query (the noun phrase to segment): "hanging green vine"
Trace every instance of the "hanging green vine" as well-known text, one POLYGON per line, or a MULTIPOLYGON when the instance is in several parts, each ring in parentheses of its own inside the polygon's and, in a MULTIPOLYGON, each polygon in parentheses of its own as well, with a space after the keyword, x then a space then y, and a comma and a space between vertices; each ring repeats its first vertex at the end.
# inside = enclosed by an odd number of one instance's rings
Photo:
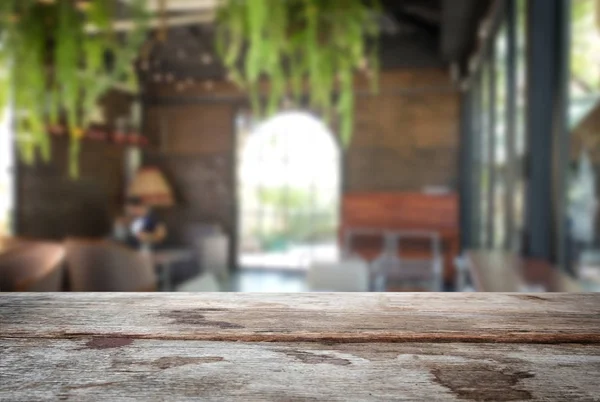
POLYGON ((56 0, 52 1, 28 0, 1 0, 0 6, 0 106, 2 111, 9 98, 13 103, 15 110, 16 141, 22 160, 27 163, 34 163, 39 155, 46 162, 52 154, 47 126, 64 123, 70 135, 69 168, 70 176, 76 178, 79 174, 78 164, 81 138, 90 121, 99 100, 108 90, 117 85, 126 85, 133 90, 138 86, 133 63, 146 37, 149 16, 146 10, 146 0, 134 0, 130 2, 134 29, 125 35, 119 35, 111 29, 116 0, 56 0), (112 55, 113 63, 107 63, 107 55, 112 55))
POLYGON ((253 111, 257 116, 270 115, 276 112, 283 99, 290 93, 298 104, 306 90, 310 106, 322 112, 327 122, 336 112, 339 120, 340 137, 343 144, 348 145, 352 137, 354 110, 354 73, 368 64, 373 91, 377 91, 378 71, 378 45, 379 28, 375 15, 381 11, 379 1, 347 0, 326 1, 320 0, 230 0, 222 2, 218 11, 216 49, 229 74, 229 78, 241 88, 248 92, 253 111), (264 109, 260 99, 260 80, 263 76, 270 81, 269 98, 264 109), (335 105, 332 99, 337 91, 338 95, 335 105))

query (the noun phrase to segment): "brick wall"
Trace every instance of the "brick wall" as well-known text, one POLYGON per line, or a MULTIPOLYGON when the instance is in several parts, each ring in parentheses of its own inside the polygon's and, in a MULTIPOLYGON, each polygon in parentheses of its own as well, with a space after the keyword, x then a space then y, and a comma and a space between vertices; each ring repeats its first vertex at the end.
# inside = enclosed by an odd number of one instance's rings
POLYGON ((115 145, 101 142, 83 142, 80 157, 80 177, 77 181, 69 178, 67 165, 68 153, 68 138, 54 138, 52 160, 49 164, 39 163, 33 166, 19 165, 17 183, 17 234, 21 236, 59 240, 68 236, 89 237, 104 236, 110 232, 112 218, 119 212, 123 188, 123 149, 115 145))
POLYGON ((401 72, 384 74, 381 83, 381 93, 377 96, 360 96, 357 102, 355 134, 351 146, 346 152, 345 165, 345 191, 420 191, 426 186, 444 186, 455 187, 457 182, 459 127, 459 96, 457 92, 449 88, 447 74, 442 71, 399 71, 401 72))
MULTIPOLYGON (((357 76, 356 85, 359 94, 357 99, 354 137, 350 148, 345 152, 344 175, 344 190, 349 191, 417 191, 426 186, 443 186, 456 187, 457 180, 459 129, 459 93, 450 86, 448 74, 444 70, 427 69, 423 70, 400 70, 383 72, 381 78, 381 90, 379 95, 373 97, 368 90, 368 82, 363 78, 357 76)), ((231 83, 217 81, 209 91, 200 83, 182 92, 176 91, 173 85, 158 85, 148 88, 148 98, 153 106, 148 109, 146 120, 147 133, 156 144, 160 141, 158 116, 165 112, 169 117, 169 125, 165 135, 169 138, 166 153, 183 154, 204 154, 214 152, 232 152, 234 142, 232 123, 236 113, 245 103, 244 97, 231 83)), ((268 89, 266 84, 262 87, 266 93, 268 89)))
POLYGON ((206 104, 151 106, 147 108, 145 125, 147 133, 155 147, 145 155, 145 163, 157 166, 163 171, 175 192, 176 206, 164 211, 162 215, 170 230, 169 242, 177 244, 183 242, 186 228, 197 223, 207 223, 220 225, 227 233, 234 233, 235 196, 234 191, 234 134, 234 106, 229 104, 205 103, 206 104))
MULTIPOLYGON (((382 73, 381 92, 377 97, 368 94, 366 81, 359 77, 356 82, 358 93, 355 135, 351 147, 346 151, 344 159, 344 191, 403 191, 418 190, 429 185, 455 185, 457 177, 459 95, 450 89, 447 73, 441 70, 399 70, 382 73)), ((197 222, 220 224, 229 234, 235 233, 235 198, 234 120, 237 112, 246 102, 243 95, 228 82, 215 82, 210 90, 201 84, 182 92, 176 91, 173 86, 156 86, 147 88, 147 107, 145 111, 144 132, 154 145, 145 155, 146 162, 161 167, 175 190, 178 204, 163 214, 171 229, 171 241, 179 243, 183 235, 180 230, 185 224, 197 222)), ((84 142, 81 157, 81 178, 74 182, 67 177, 66 161, 67 139, 54 139, 52 163, 30 167, 20 166, 18 171, 19 235, 60 239, 66 235, 93 236, 103 235, 109 230, 111 219, 118 212, 123 194, 123 149, 115 145, 96 142, 84 142)), ((108 116, 111 121, 128 107, 128 101, 114 96, 109 102, 108 116)))
MULTIPOLYGON (((124 190, 124 147, 109 143, 86 140, 82 141, 80 157, 80 177, 77 181, 68 177, 68 152, 69 142, 66 137, 54 137, 52 141, 52 160, 48 163, 38 163, 33 166, 17 165, 17 208, 16 225, 17 235, 29 237, 60 240, 68 236, 89 237, 104 236, 110 232, 112 221, 121 209, 124 190)), ((103 100, 106 120, 110 128, 118 117, 128 114, 131 96, 113 91, 103 100)))

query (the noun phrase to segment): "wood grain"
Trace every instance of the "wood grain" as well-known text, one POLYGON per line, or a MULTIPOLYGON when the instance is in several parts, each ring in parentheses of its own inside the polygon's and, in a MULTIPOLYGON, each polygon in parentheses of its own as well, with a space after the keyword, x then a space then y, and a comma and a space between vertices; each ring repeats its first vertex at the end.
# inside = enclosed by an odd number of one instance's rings
POLYGON ((407 344, 348 344, 284 343, 280 344, 188 341, 139 340, 98 348, 89 340, 59 340, 3 339, 2 344, 0 399, 10 396, 11 401, 48 400, 132 400, 184 400, 188 399, 261 401, 372 400, 398 401, 407 400, 487 400, 506 401, 529 400, 595 400, 600 382, 600 349, 596 346, 499 345, 454 343, 450 344, 413 343, 407 344))
POLYGON ((264 294, 0 294, 0 400, 20 401, 43 400, 180 400, 251 401, 426 400, 515 401, 520 400, 597 401, 600 394, 600 294, 296 294, 292 295, 264 294))
POLYGON ((34 336, 46 338, 117 334, 137 338, 186 339, 223 341, 284 341, 405 342, 420 341, 451 342, 455 341, 484 342, 600 342, 600 304, 598 296, 574 294, 444 294, 440 293, 372 294, 317 293, 269 295, 260 294, 138 294, 103 293, 99 294, 64 294, 53 296, 22 294, 6 295, 0 298, 0 337, 34 336))

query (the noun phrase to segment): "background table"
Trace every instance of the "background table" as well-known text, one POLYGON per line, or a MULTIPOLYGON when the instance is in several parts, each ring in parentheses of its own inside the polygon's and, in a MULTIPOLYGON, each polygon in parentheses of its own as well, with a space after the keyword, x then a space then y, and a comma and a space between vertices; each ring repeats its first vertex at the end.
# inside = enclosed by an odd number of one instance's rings
POLYGON ((293 294, 79 294, 0 294, 0 400, 20 401, 43 400, 236 400, 243 401, 386 400, 527 400, 594 401, 600 396, 600 295, 574 294, 293 294))
POLYGON ((529 291, 550 292, 580 292, 585 291, 580 283, 549 263, 544 261, 522 257, 513 253, 502 251, 478 250, 476 251, 466 251, 465 256, 467 266, 476 290, 484 292, 525 292, 529 291))

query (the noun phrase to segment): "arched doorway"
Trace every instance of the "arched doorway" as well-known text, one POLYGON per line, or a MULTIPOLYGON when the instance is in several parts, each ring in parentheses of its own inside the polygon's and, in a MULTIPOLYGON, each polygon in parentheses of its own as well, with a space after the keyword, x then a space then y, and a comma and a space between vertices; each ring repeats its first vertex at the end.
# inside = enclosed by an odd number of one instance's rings
POLYGON ((308 113, 288 110, 279 114, 262 123, 254 125, 240 116, 237 126, 239 151, 238 160, 238 192, 239 196, 238 225, 238 264, 241 268, 306 269, 312 261, 335 259, 337 255, 337 235, 340 193, 340 154, 339 147, 329 129, 319 120, 308 113))

